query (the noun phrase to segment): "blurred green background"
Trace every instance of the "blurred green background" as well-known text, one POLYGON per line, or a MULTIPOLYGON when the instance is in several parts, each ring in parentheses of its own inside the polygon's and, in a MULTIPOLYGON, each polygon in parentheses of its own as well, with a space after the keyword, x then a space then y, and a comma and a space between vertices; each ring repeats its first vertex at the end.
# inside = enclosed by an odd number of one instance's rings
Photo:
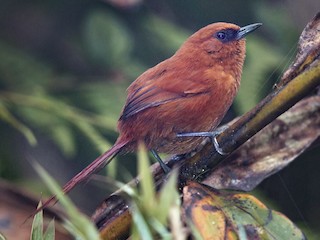
MULTIPOLYGON (((62 185, 101 153, 108 149, 117 137, 116 123, 125 98, 125 90, 132 81, 148 68, 171 56, 190 34, 209 23, 220 21, 232 22, 241 26, 261 21, 264 26, 247 38, 247 57, 240 92, 232 108, 226 117, 227 121, 247 111, 266 95, 295 55, 295 48, 299 35, 307 22, 320 10, 320 0, 274 0, 270 1, 262 0, 237 1, 227 0, 161 0, 100 0, 71 0, 67 1, 53 0, 40 1, 36 0, 23 1, 11 0, 0 0, 0 9, 0 177, 16 183, 29 191, 35 192, 40 197, 45 188, 31 165, 31 161, 39 161, 62 185)), ((304 229, 315 232, 320 224, 320 197, 319 184, 320 154, 319 147, 315 146, 280 173, 263 182, 259 188, 259 193, 274 207, 282 212, 304 229)), ((72 198, 82 210, 90 214, 106 195, 110 187, 96 181, 92 181, 86 185, 78 188, 71 193, 72 198)), ((108 170, 108 174, 126 182, 135 173, 135 155, 120 156, 108 170)))

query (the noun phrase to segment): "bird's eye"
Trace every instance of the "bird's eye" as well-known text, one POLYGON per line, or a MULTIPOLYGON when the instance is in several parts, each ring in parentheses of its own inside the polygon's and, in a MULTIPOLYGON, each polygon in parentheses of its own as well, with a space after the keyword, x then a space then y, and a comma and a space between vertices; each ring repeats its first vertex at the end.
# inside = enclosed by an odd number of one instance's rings
POLYGON ((222 40, 222 41, 226 39, 226 33, 221 31, 219 33, 218 31, 216 35, 217 39, 222 40))

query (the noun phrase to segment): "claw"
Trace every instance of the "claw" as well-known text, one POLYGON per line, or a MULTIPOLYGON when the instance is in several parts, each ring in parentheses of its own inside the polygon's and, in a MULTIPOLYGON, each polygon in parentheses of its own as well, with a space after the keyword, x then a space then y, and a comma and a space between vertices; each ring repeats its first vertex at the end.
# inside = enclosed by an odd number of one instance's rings
POLYGON ((212 141, 214 146, 216 150, 220 155, 224 156, 229 154, 228 152, 224 152, 222 148, 220 147, 218 142, 216 136, 212 138, 212 141))

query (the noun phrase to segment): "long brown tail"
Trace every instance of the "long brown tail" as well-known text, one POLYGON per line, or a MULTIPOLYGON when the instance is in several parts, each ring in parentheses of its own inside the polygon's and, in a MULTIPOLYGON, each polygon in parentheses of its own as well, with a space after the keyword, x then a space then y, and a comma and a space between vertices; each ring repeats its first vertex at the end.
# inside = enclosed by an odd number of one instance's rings
MULTIPOLYGON (((86 180, 94 173, 101 169, 105 166, 110 163, 113 158, 127 145, 128 141, 117 141, 110 149, 101 155, 97 158, 90 164, 80 172, 68 182, 64 185, 63 190, 65 194, 72 190, 74 187, 86 180)), ((36 213, 45 208, 51 204, 57 201, 56 196, 53 196, 50 198, 45 202, 44 203, 40 209, 37 209, 36 213)))

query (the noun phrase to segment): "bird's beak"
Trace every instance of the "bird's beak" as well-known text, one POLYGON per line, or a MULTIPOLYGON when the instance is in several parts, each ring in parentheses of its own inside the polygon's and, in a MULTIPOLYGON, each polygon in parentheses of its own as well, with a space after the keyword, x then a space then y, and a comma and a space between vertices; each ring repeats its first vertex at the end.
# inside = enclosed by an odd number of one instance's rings
POLYGON ((238 40, 243 38, 248 34, 251 32, 252 32, 258 28, 263 24, 261 23, 254 23, 256 24, 251 24, 240 28, 238 31, 236 39, 238 40))

